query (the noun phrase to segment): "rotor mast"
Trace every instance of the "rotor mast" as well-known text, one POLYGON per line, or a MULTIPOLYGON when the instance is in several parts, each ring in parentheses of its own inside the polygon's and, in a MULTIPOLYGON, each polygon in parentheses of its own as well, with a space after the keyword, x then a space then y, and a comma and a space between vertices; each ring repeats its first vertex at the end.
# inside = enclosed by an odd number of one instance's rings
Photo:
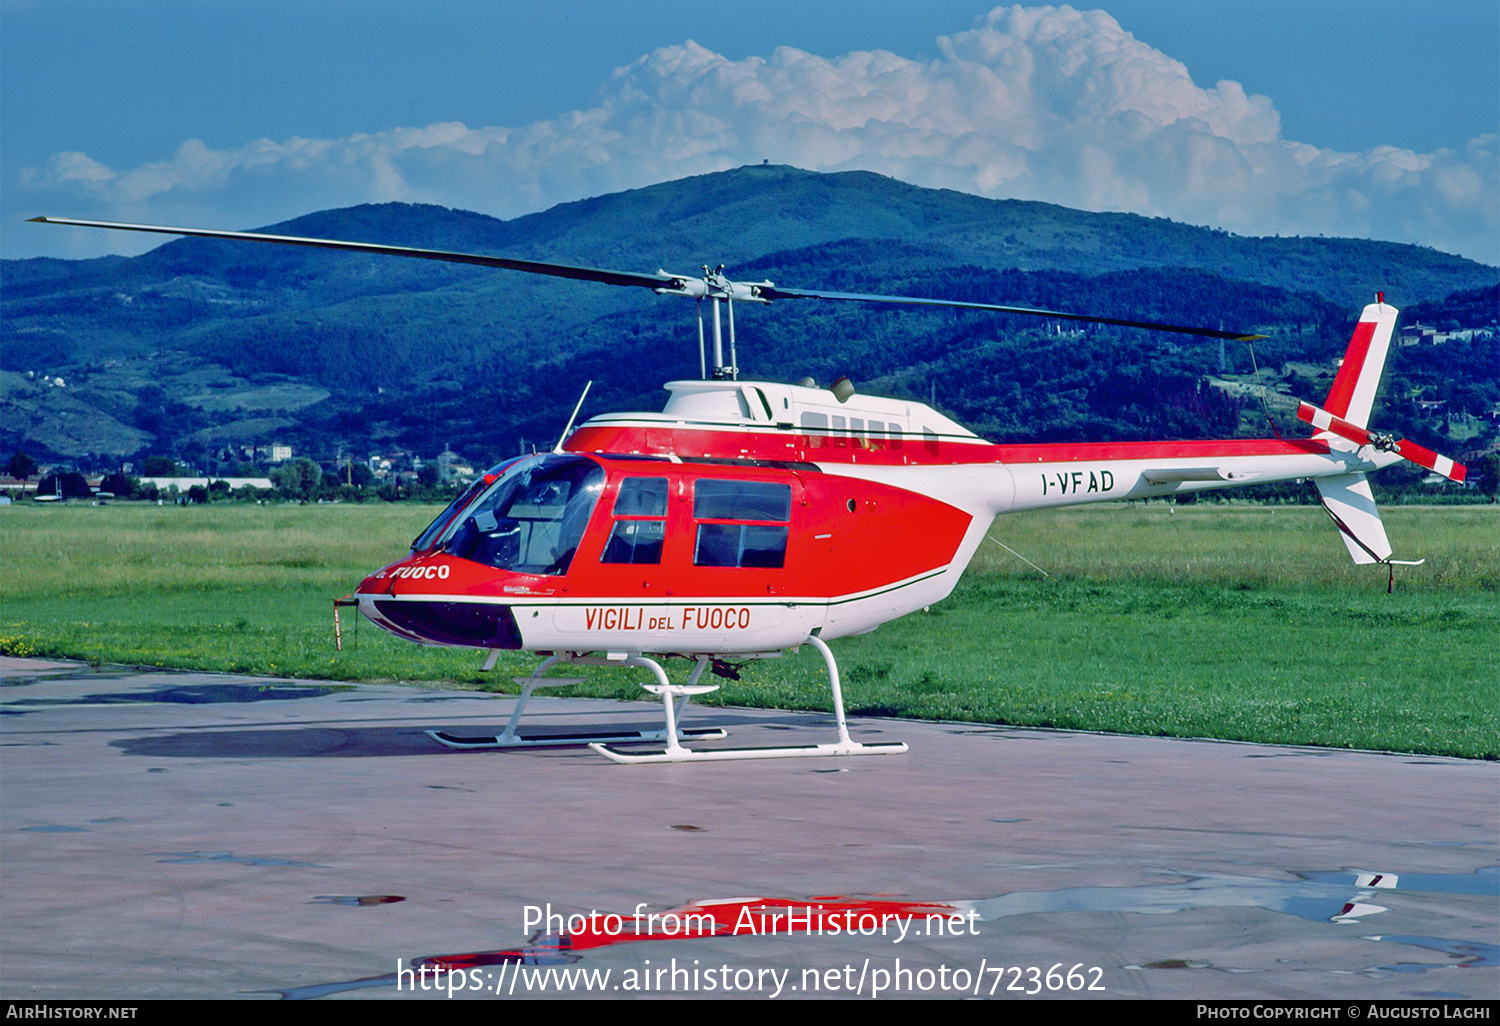
MULTIPOLYGON (((724 277, 724 264, 712 269, 704 264, 702 280, 675 278, 670 284, 653 290, 662 295, 687 295, 697 298, 698 333, 700 353, 700 374, 704 380, 710 379, 706 353, 706 335, 703 299, 712 300, 711 323, 713 364, 711 377, 715 380, 738 380, 736 340, 733 303, 736 298, 753 302, 770 303, 758 294, 762 287, 771 287, 771 282, 735 283, 724 277), (726 363, 724 343, 724 320, 728 326, 728 359, 726 363)), ((667 272, 659 270, 658 274, 668 277, 667 272)))

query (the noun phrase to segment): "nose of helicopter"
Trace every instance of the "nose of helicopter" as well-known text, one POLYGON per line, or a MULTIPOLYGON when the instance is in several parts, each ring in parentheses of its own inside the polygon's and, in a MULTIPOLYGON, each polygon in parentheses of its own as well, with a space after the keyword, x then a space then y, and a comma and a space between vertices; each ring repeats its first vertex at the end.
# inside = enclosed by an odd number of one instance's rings
POLYGON ((375 598, 372 603, 374 621, 401 636, 431 644, 514 650, 522 647, 522 641, 511 606, 477 602, 422 601, 393 596, 388 598, 375 598))
POLYGON ((453 566, 442 558, 418 557, 383 568, 364 579, 356 592, 366 615, 378 625, 406 639, 431 644, 511 649, 520 648, 521 641, 511 606, 486 597, 469 597, 461 582, 454 580, 453 566))

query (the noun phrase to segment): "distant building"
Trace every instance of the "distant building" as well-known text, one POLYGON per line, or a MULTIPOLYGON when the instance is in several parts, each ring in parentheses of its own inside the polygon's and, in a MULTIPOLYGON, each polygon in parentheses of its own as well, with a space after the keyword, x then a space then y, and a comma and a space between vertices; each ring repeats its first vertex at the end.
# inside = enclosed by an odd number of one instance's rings
POLYGON ((262 460, 275 463, 284 462, 292 458, 293 450, 290 445, 275 443, 269 446, 263 445, 249 445, 241 446, 241 453, 246 460, 262 460))
POLYGON ((444 484, 471 479, 475 475, 471 464, 449 448, 445 448, 436 458, 440 474, 440 482, 444 484))
POLYGON ((1425 341, 1430 342, 1437 331, 1434 327, 1417 322, 1402 328, 1398 340, 1403 347, 1417 345, 1425 341))

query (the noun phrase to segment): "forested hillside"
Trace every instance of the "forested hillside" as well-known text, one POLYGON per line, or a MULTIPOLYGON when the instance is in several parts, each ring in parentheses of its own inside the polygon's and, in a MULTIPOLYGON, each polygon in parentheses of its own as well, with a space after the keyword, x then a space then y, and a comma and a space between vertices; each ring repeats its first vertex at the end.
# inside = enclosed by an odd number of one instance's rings
MULTIPOLYGON (((1354 318, 1378 288, 1412 320, 1478 328, 1495 320, 1497 269, 1420 247, 1354 239, 1246 238, 1168 221, 922 189, 871 173, 817 174, 784 167, 749 167, 570 204, 508 222, 444 208, 391 204, 319 212, 265 230, 639 270, 693 273, 705 262, 727 264, 730 277, 799 287, 949 297, 1262 332, 1271 338, 1249 347, 1014 317, 794 301, 736 309, 743 373, 775 380, 852 378, 862 389, 926 399, 995 440, 1178 437, 1267 432, 1266 413, 1290 432, 1292 397, 1322 399, 1354 318)), ((586 410, 659 407, 662 381, 698 374, 693 304, 634 291, 452 265, 183 238, 134 259, 4 261, 0 366, 0 449, 97 465, 152 453, 204 464, 230 446, 283 440, 316 457, 397 446, 430 454, 447 444, 479 464, 556 436, 585 380, 596 381, 586 410)), ((1381 425, 1440 447, 1488 444, 1495 432, 1487 413, 1500 399, 1493 335, 1394 352, 1381 425)))

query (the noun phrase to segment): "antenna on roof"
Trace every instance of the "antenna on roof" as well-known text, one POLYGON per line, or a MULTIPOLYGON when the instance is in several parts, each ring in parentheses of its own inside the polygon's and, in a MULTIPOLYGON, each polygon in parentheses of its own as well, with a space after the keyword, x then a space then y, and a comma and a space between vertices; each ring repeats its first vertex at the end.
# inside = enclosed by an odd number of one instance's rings
POLYGON ((574 409, 553 450, 554 453, 561 453, 563 443, 570 434, 577 416, 592 384, 590 379, 586 384, 574 409))

